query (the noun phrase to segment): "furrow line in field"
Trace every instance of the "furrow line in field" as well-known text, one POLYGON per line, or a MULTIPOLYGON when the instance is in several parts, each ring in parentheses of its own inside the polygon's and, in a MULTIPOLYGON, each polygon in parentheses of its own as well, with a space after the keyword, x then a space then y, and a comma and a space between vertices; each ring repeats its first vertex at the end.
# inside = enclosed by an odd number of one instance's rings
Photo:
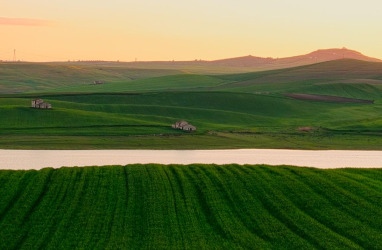
MULTIPOLYGON (((68 206, 65 211, 63 216, 59 223, 58 223, 56 232, 54 236, 47 246, 49 248, 58 248, 58 246, 62 246, 64 248, 70 248, 72 243, 70 241, 71 239, 69 234, 72 233, 67 229, 71 226, 73 227, 73 223, 75 222, 78 215, 78 212, 81 208, 82 201, 84 197, 85 192, 84 191, 88 183, 86 176, 86 170, 84 169, 83 171, 77 168, 74 168, 73 171, 75 177, 71 179, 73 179, 72 192, 68 193, 68 199, 70 199, 68 206)), ((67 184, 70 185, 70 183, 67 184)))
MULTIPOLYGON (((60 184, 60 188, 57 190, 52 189, 51 192, 54 193, 58 193, 57 198, 50 206, 44 206, 45 210, 42 212, 45 213, 50 214, 48 219, 45 220, 51 225, 44 224, 45 230, 47 234, 44 238, 43 235, 39 236, 41 242, 40 249, 45 249, 49 244, 56 234, 59 225, 66 213, 68 204, 70 203, 71 196, 70 198, 68 194, 71 190, 70 190, 73 185, 73 181, 76 178, 70 178, 75 176, 76 173, 70 169, 66 169, 66 171, 62 171, 65 173, 61 173, 55 170, 56 178, 52 178, 52 183, 60 184), (68 178, 69 182, 65 182, 68 178)), ((43 214, 42 216, 46 218, 47 215, 43 214)), ((45 198, 46 199, 50 198, 47 195, 45 198)))
MULTIPOLYGON (((237 219, 244 231, 240 232, 241 236, 236 238, 243 240, 242 247, 247 248, 253 247, 254 244, 266 245, 266 242, 269 242, 269 237, 263 234, 260 234, 256 227, 254 227, 255 223, 251 219, 246 216, 249 211, 243 210, 243 206, 241 197, 241 193, 232 194, 232 190, 227 183, 232 179, 234 181, 233 176, 229 176, 228 173, 223 170, 223 167, 217 166, 213 168, 206 168, 205 172, 207 176, 216 188, 220 196, 222 201, 226 202, 233 215, 237 219)), ((249 199, 247 202, 251 202, 249 199)))
MULTIPOLYGON (((358 190, 365 190, 370 194, 375 193, 375 191, 367 187, 361 187, 360 183, 349 179, 341 175, 338 175, 334 172, 318 172, 312 177, 303 173, 298 170, 288 170, 292 171, 294 175, 299 177, 296 181, 303 179, 305 181, 302 188, 306 188, 307 190, 311 190, 315 193, 320 196, 332 205, 336 215, 341 213, 349 215, 349 224, 352 218, 352 224, 358 225, 357 227, 361 228, 365 226, 365 222, 369 226, 367 230, 369 230, 368 235, 378 235, 378 232, 381 228, 379 221, 374 218, 382 218, 382 213, 379 207, 377 207, 371 202, 365 199, 365 195, 358 194, 358 190), (368 211, 372 213, 373 217, 368 216, 356 211, 368 211), (340 183, 344 180, 344 186, 340 183), (357 207, 359 209, 353 209, 357 207)), ((362 245, 361 242, 368 243, 367 240, 363 240, 365 237, 359 235, 358 239, 354 239, 357 244, 362 245)), ((354 237, 348 233, 344 232, 346 237, 353 240, 354 237)), ((319 214, 313 212, 311 216, 319 214)), ((336 231, 338 231, 339 226, 336 226, 336 231)))
POLYGON ((176 226, 178 230, 180 237, 183 250, 186 246, 185 245, 182 227, 179 217, 178 211, 182 210, 181 209, 180 205, 178 203, 176 194, 178 191, 179 190, 175 190, 174 186, 175 186, 174 180, 169 176, 168 169, 172 167, 171 165, 167 167, 169 168, 163 168, 162 166, 161 170, 165 175, 169 184, 173 201, 174 212, 175 214, 177 224, 176 226))
POLYGON ((191 182, 196 193, 195 197, 197 200, 200 208, 208 224, 218 235, 224 239, 231 239, 231 234, 227 233, 223 225, 219 224, 219 218, 217 214, 215 214, 211 208, 205 193, 208 189, 212 187, 205 186, 207 185, 200 179, 202 177, 195 171, 195 167, 191 167, 185 171, 185 175, 191 182))
POLYGON ((325 192, 317 192, 311 182, 315 182, 317 180, 302 181, 307 179, 302 177, 297 177, 286 168, 276 168, 267 170, 268 179, 274 178, 276 174, 284 177, 284 182, 279 184, 274 180, 276 186, 282 195, 287 199, 300 211, 308 217, 305 223, 313 223, 317 224, 314 228, 315 230, 311 230, 310 233, 319 237, 325 237, 328 244, 336 245, 337 244, 345 245, 350 248, 359 248, 361 245, 343 230, 338 231, 338 219, 353 221, 354 217, 346 212, 339 209, 332 201, 325 192), (327 210, 324 212, 318 208, 323 204, 327 210), (304 190, 304 192, 295 192, 295 189, 290 188, 293 184, 297 190, 304 190))
POLYGON ((37 195, 37 200, 36 198, 28 209, 26 213, 22 218, 21 228, 23 228, 24 229, 20 238, 15 245, 15 249, 20 249, 24 242, 27 238, 28 234, 28 230, 25 226, 30 219, 32 214, 33 214, 43 199, 45 194, 46 194, 51 177, 53 173, 53 169, 45 169, 46 173, 46 175, 42 181, 43 181, 40 190, 39 188, 39 192, 37 195))
POLYGON ((103 248, 109 249, 113 249, 117 248, 118 240, 123 237, 124 232, 123 232, 125 221, 124 215, 126 211, 127 203, 127 178, 126 167, 122 166, 113 167, 113 177, 116 181, 113 184, 113 188, 110 189, 109 192, 108 200, 115 200, 115 206, 110 216, 112 217, 111 221, 108 228, 106 235, 105 243, 103 248))
MULTIPOLYGON (((377 179, 373 179, 369 177, 365 176, 364 176, 361 178, 359 174, 355 174, 351 172, 347 172, 343 171, 344 172, 341 172, 340 176, 349 180, 353 183, 354 183, 366 188, 368 190, 372 190, 374 194, 375 192, 380 194, 381 196, 382 194, 382 181, 377 179)), ((334 171, 330 174, 337 175, 338 175, 338 173, 334 171)), ((363 196, 363 198, 367 198, 367 196, 363 196)))
MULTIPOLYGON (((24 172, 22 176, 23 177, 15 178, 17 179, 12 178, 7 182, 9 183, 11 187, 7 185, 1 186, 2 190, 4 188, 6 192, 10 192, 14 193, 10 195, 10 199, 8 200, 5 199, 5 196, 2 197, 2 204, 3 202, 5 203, 1 205, 5 207, 0 211, 0 226, 3 221, 5 216, 6 216, 7 212, 11 210, 13 206, 15 206, 17 202, 18 201, 25 190, 25 187, 30 180, 30 176, 36 173, 34 172, 28 171, 30 172, 24 172), (16 181, 19 184, 15 185, 16 181), (14 192, 10 191, 14 189, 14 192), (13 183, 13 188, 12 186, 13 183)), ((15 176, 18 173, 14 173, 15 176)))
POLYGON ((281 223, 285 225, 289 230, 308 243, 319 249, 324 249, 324 248, 321 242, 318 238, 311 235, 302 225, 304 219, 310 219, 300 211, 295 209, 295 208, 291 201, 284 196, 279 191, 275 189, 271 186, 270 181, 266 176, 263 170, 258 167, 256 168, 248 168, 251 172, 251 177, 255 177, 260 192, 258 197, 261 201, 266 209, 281 223))
MULTIPOLYGON (((257 235, 268 243, 277 241, 279 236, 290 230, 286 227, 268 211, 259 198, 258 195, 261 191, 253 180, 250 173, 241 169, 245 167, 242 167, 235 165, 223 166, 220 170, 228 174, 231 180, 234 180, 230 189, 230 190, 235 191, 234 198, 239 199, 240 197, 241 204, 237 206, 243 207, 244 211, 243 211, 247 216, 247 220, 253 231, 257 235), (266 233, 264 228, 268 226, 272 227, 275 233, 270 232, 266 233)), ((293 237, 289 236, 284 238, 286 238, 292 242, 296 242, 293 237)))
MULTIPOLYGON (((247 190, 253 200, 259 203, 258 208, 258 212, 250 215, 258 220, 259 233, 266 235, 270 238, 269 244, 270 243, 276 246, 285 247, 285 245, 296 246, 303 248, 311 248, 314 246, 308 241, 295 232, 277 216, 275 214, 270 208, 267 199, 274 199, 268 197, 267 192, 268 192, 260 183, 259 185, 258 173, 254 172, 247 166, 241 167, 235 164, 234 167, 227 169, 235 174, 237 179, 242 181, 246 190, 247 190), (273 229, 272 231, 267 230, 269 227, 273 229), (261 216, 259 219, 259 214, 261 211, 261 216)), ((278 198, 273 200, 278 201, 278 198)))
POLYGON ((189 178, 189 176, 185 173, 190 170, 178 165, 174 165, 169 168, 172 178, 176 184, 177 188, 177 194, 181 202, 176 203, 184 209, 177 213, 183 212, 183 216, 181 218, 183 223, 182 228, 183 232, 189 237, 183 237, 183 241, 186 246, 190 246, 190 248, 199 248, 207 244, 206 239, 207 235, 210 235, 211 232, 215 233, 209 226, 207 222, 203 212, 199 205, 199 202, 196 198, 197 193, 194 187, 194 180, 189 178), (206 224, 208 229, 206 231, 206 224))

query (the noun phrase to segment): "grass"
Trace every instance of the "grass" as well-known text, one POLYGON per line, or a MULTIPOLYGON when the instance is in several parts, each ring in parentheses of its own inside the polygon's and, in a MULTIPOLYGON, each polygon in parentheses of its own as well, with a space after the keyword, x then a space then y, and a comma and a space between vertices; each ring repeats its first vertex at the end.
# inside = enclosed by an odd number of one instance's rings
POLYGON ((380 128, 382 124, 381 105, 328 103, 303 101, 296 100, 276 95, 258 95, 243 93, 209 92, 160 92, 158 93, 130 94, 46 94, 43 98, 54 106, 53 110, 41 110, 28 108, 32 96, 21 96, 10 98, 0 98, 0 117, 3 121, 0 125, 0 147, 5 148, 140 148, 176 148, 296 148, 319 149, 379 149, 382 144, 382 136, 380 128), (189 133, 171 129, 171 124, 183 118, 198 127, 197 133, 189 133), (309 133, 298 131, 298 127, 308 126, 318 128, 309 133))
POLYGON ((351 60, 339 60, 298 67, 269 71, 238 74, 214 76, 230 82, 224 85, 218 86, 213 89, 227 92, 266 93, 295 93, 318 94, 324 94, 355 98, 381 99, 382 84, 382 63, 374 63, 351 60))
POLYGON ((160 91, 196 89, 211 88, 226 83, 227 81, 222 79, 211 76, 200 75, 190 74, 182 74, 180 75, 172 75, 168 76, 154 77, 146 79, 142 79, 134 81, 116 82, 106 84, 94 85, 81 85, 69 86, 52 89, 47 89, 46 92, 63 93, 90 93, 119 92, 131 92, 154 91, 160 91))
POLYGON ((106 92, 159 92, 176 90, 191 91, 214 91, 275 94, 296 92, 301 93, 338 95, 344 97, 381 99, 382 83, 382 63, 375 63, 352 60, 340 60, 292 68, 267 71, 238 74, 224 75, 212 75, 208 76, 204 75, 190 74, 163 76, 133 81, 115 82, 96 86, 80 85, 65 86, 56 88, 47 88, 45 92, 83 93, 106 92))
POLYGON ((209 132, 201 134, 185 134, 180 131, 177 133, 170 131, 174 134, 163 134, 164 131, 153 131, 157 134, 152 134, 153 130, 143 129, 132 130, 131 128, 120 131, 112 128, 101 130, 75 130, 69 134, 63 131, 64 129, 52 131, 45 129, 38 130, 34 132, 20 130, 11 134, 0 135, 0 148, 5 149, 90 149, 174 149, 178 150, 187 149, 229 149, 252 148, 287 149, 326 150, 381 150, 382 139, 380 134, 370 133, 345 132, 311 133, 297 132, 289 133, 271 132, 267 133, 263 132, 209 132))
MULTIPOLYGON (((135 72, 136 77, 149 78, 123 81, 118 80, 100 85, 80 85, 70 86, 55 84, 36 93, 3 94, 0 98, 0 147, 5 148, 131 148, 293 148, 320 149, 381 149, 382 141, 382 84, 378 84, 382 77, 382 64, 348 60, 340 60, 299 67, 270 71, 228 75, 214 75, 176 74, 152 77, 156 74, 170 73, 128 69, 122 64, 88 64, 84 63, 43 65, 25 65, 26 72, 37 74, 46 74, 46 67, 58 68, 79 67, 75 72, 91 76, 95 69, 114 73, 120 76, 135 72), (295 100, 284 96, 283 93, 301 93, 339 96, 369 100, 374 100, 374 104, 357 104, 305 101, 295 100), (178 120, 186 120, 197 127, 197 132, 191 134, 171 129, 171 124, 178 120), (29 108, 31 98, 42 98, 53 105, 53 110, 38 110, 29 108), (298 127, 314 127, 314 131, 308 132, 298 131, 298 127), (82 70, 92 70, 87 73, 82 70)), ((62 69, 60 74, 48 75, 47 81, 51 81, 56 76, 72 76, 62 69)), ((14 64, 15 68, 23 66, 14 64)))
POLYGON ((104 65, 90 64, 82 64, 74 63, 70 64, 60 63, 0 63, 0 93, 15 93, 31 91, 43 91, 47 89, 51 89, 66 86, 89 86, 95 80, 101 80, 107 83, 119 81, 131 81, 139 79, 146 78, 182 73, 182 71, 173 70, 169 69, 165 70, 149 69, 138 69, 126 67, 122 67, 117 64, 104 65))
POLYGON ((380 169, 347 169, 325 170, 291 167, 248 166, 228 165, 191 165, 187 166, 173 165, 129 165, 123 166, 49 169, 25 171, 0 171, 0 225, 0 249, 71 249, 75 248, 104 249, 141 249, 154 248, 158 249, 211 248, 279 248, 372 249, 379 248, 382 243, 382 173, 380 169))
POLYGON ((183 90, 189 91, 194 89, 207 91, 244 92, 250 93, 257 92, 270 92, 275 93, 296 91, 304 88, 328 83, 335 84, 347 82, 354 84, 361 83, 381 90, 382 70, 382 63, 367 62, 345 59, 291 68, 248 73, 232 74, 242 71, 250 70, 238 67, 232 68, 217 68, 208 64, 198 66, 191 64, 180 67, 170 63, 161 69, 152 69, 157 64, 143 63, 58 63, 0 63, 0 93, 51 92, 129 92, 183 90), (105 84, 96 86, 90 85, 95 80, 103 80, 105 84), (209 72, 224 74, 225 75, 205 75, 209 72), (195 67, 201 69, 195 71, 195 67))
MULTIPOLYGON (((382 64, 343 60, 282 70, 229 75, 199 75, 171 70, 130 69, 118 64, 62 64, 44 65, 0 64, 0 93, 19 92, 0 95, 0 148, 19 149, 211 149, 246 148, 335 149, 382 150, 382 85, 378 84, 382 77, 382 64), (303 101, 284 97, 282 93, 321 94, 375 100, 375 104, 357 104, 303 101), (171 123, 185 119, 197 127, 197 132, 191 133, 171 129, 171 123), (53 105, 52 111, 29 108, 31 99, 39 96, 53 105), (96 79, 108 81, 102 85, 93 86, 80 83, 96 79), (298 127, 311 127, 310 132, 299 131, 298 127)), ((36 171, 14 171, 0 170, 0 249, 111 249, 142 248, 168 249, 223 248, 227 249, 248 248, 265 248, 375 249, 382 245, 382 173, 380 169, 351 169, 321 170, 308 168, 228 165, 223 166, 209 165, 130 165, 123 166, 47 169, 36 171)))

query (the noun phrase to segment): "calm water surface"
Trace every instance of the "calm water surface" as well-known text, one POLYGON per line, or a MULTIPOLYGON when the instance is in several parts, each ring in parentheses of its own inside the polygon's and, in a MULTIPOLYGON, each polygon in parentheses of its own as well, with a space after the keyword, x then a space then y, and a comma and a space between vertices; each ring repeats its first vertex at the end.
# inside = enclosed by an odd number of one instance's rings
POLYGON ((0 150, 0 169, 39 169, 47 167, 52 167, 56 168, 64 166, 72 167, 77 166, 123 165, 136 163, 183 164, 201 163, 210 164, 228 164, 232 163, 241 164, 256 164, 285 165, 304 166, 320 168, 343 168, 347 167, 360 168, 382 168, 382 151, 344 151, 340 150, 326 151, 292 150, 258 149, 243 149, 239 150, 0 150))

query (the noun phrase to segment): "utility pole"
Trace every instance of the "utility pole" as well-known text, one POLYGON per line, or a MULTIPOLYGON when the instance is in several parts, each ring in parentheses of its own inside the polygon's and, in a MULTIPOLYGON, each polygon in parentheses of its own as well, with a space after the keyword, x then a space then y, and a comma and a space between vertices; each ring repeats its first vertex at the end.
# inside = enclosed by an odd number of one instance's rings
POLYGON ((13 61, 16 62, 16 49, 14 49, 13 57, 13 61))

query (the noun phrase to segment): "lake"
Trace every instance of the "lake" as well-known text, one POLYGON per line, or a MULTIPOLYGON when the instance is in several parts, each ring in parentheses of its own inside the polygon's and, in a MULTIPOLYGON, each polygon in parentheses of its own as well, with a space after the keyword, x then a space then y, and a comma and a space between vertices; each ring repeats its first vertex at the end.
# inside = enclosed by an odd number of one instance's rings
POLYGON ((143 164, 147 163, 170 164, 190 164, 194 163, 215 164, 228 164, 232 163, 241 164, 254 164, 285 165, 304 166, 320 168, 382 168, 382 151, 364 151, 332 150, 324 151, 302 150, 255 149, 240 149, 236 150, 0 150, 0 169, 39 169, 47 167, 51 167, 56 168, 64 166, 72 167, 75 166, 92 166, 115 165, 122 165, 139 163, 143 164))

